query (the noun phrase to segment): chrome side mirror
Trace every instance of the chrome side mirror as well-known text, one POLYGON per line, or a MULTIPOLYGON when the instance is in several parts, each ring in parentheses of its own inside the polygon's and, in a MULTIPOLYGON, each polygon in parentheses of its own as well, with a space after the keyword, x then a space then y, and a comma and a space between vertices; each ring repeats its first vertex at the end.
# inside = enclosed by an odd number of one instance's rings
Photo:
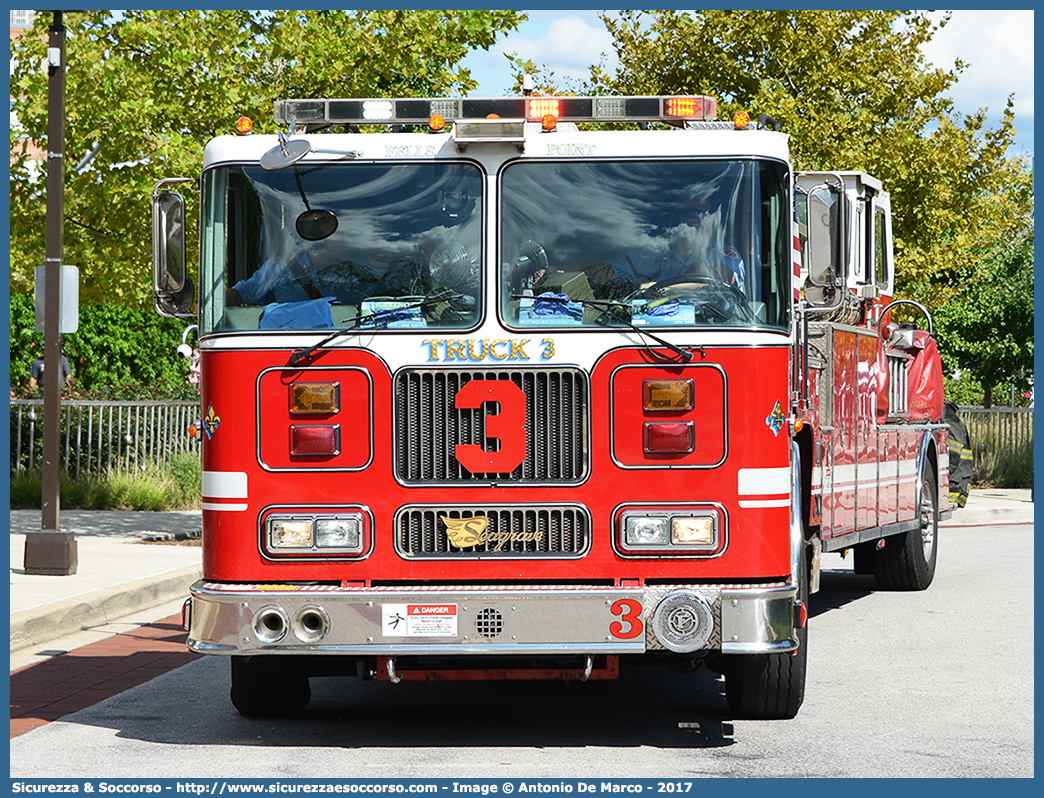
POLYGON ((838 300, 838 291, 844 286, 844 212, 845 196, 843 192, 836 191, 825 185, 819 185, 807 193, 807 236, 806 259, 809 274, 805 287, 805 299, 814 307, 826 307, 834 305, 838 300))
POLYGON ((154 188, 152 196, 153 214, 153 246, 154 254, 153 285, 156 308, 161 315, 173 317, 191 317, 195 315, 189 312, 194 301, 194 287, 187 271, 186 240, 186 215, 184 198, 178 193, 160 189, 165 183, 186 182, 186 177, 160 180, 154 188))

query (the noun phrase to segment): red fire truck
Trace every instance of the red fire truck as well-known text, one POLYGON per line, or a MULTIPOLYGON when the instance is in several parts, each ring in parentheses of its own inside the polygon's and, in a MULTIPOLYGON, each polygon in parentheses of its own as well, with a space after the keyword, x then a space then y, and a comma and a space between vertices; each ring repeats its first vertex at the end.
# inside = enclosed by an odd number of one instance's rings
MULTIPOLYGON (((821 554, 852 551, 855 567, 887 589, 925 589, 933 579, 938 521, 949 512, 947 444, 938 356, 929 332, 892 323, 893 271, 889 198, 878 181, 862 172, 796 173, 784 134, 772 118, 719 121, 712 97, 519 97, 487 99, 308 99, 276 103, 277 134, 221 136, 207 144, 199 187, 198 331, 202 362, 203 573, 183 611, 192 651, 230 656, 233 704, 246 716, 276 716, 301 711, 310 699, 309 676, 343 674, 390 681, 501 678, 606 679, 630 665, 655 663, 686 672, 705 665, 724 675, 729 706, 747 718, 791 718, 803 703, 808 593, 817 589, 821 554)), ((197 319, 195 289, 186 269, 186 205, 170 179, 153 191, 156 306, 164 314, 197 319)))

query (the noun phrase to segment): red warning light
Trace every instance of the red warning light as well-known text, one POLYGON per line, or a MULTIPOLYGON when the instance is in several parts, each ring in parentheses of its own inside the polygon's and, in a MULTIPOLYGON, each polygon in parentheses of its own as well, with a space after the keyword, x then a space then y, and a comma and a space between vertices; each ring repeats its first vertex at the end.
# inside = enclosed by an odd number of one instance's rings
POLYGON ((666 115, 670 117, 677 117, 690 118, 702 116, 702 98, 696 97, 672 97, 666 99, 666 115))

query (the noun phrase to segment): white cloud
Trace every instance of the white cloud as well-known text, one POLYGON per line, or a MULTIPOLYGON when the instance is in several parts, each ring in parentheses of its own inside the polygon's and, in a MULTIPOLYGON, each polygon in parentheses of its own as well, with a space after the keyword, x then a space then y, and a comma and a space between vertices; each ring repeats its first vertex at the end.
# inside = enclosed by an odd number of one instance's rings
POLYGON ((586 77, 590 66, 598 62, 603 53, 610 55, 613 51, 613 39, 596 17, 593 23, 579 16, 571 15, 552 19, 546 33, 539 38, 509 37, 497 47, 503 52, 515 51, 520 57, 531 60, 538 65, 548 64, 557 76, 586 77))
MULTIPOLYGON (((1034 12, 1029 10, 993 11, 959 10, 953 12, 949 22, 924 49, 927 60, 941 68, 951 68, 958 58, 966 64, 951 92, 961 111, 969 114, 981 107, 988 107, 991 118, 1002 113, 1009 94, 1014 93, 1016 117, 1032 118, 1034 111, 1034 12)), ((933 19, 942 15, 935 13, 933 19)))

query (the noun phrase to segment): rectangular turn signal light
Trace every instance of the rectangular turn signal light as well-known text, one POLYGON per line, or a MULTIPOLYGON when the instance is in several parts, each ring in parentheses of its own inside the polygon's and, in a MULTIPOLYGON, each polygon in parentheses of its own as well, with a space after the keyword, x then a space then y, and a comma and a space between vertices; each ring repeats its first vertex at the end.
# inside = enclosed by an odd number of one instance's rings
POLYGON ((665 380, 644 380, 643 385, 643 408, 648 411, 686 411, 694 409, 694 383, 692 379, 667 379, 665 380))
POLYGON ((290 413, 295 414, 328 414, 340 412, 339 384, 335 383, 293 383, 290 387, 290 413))

